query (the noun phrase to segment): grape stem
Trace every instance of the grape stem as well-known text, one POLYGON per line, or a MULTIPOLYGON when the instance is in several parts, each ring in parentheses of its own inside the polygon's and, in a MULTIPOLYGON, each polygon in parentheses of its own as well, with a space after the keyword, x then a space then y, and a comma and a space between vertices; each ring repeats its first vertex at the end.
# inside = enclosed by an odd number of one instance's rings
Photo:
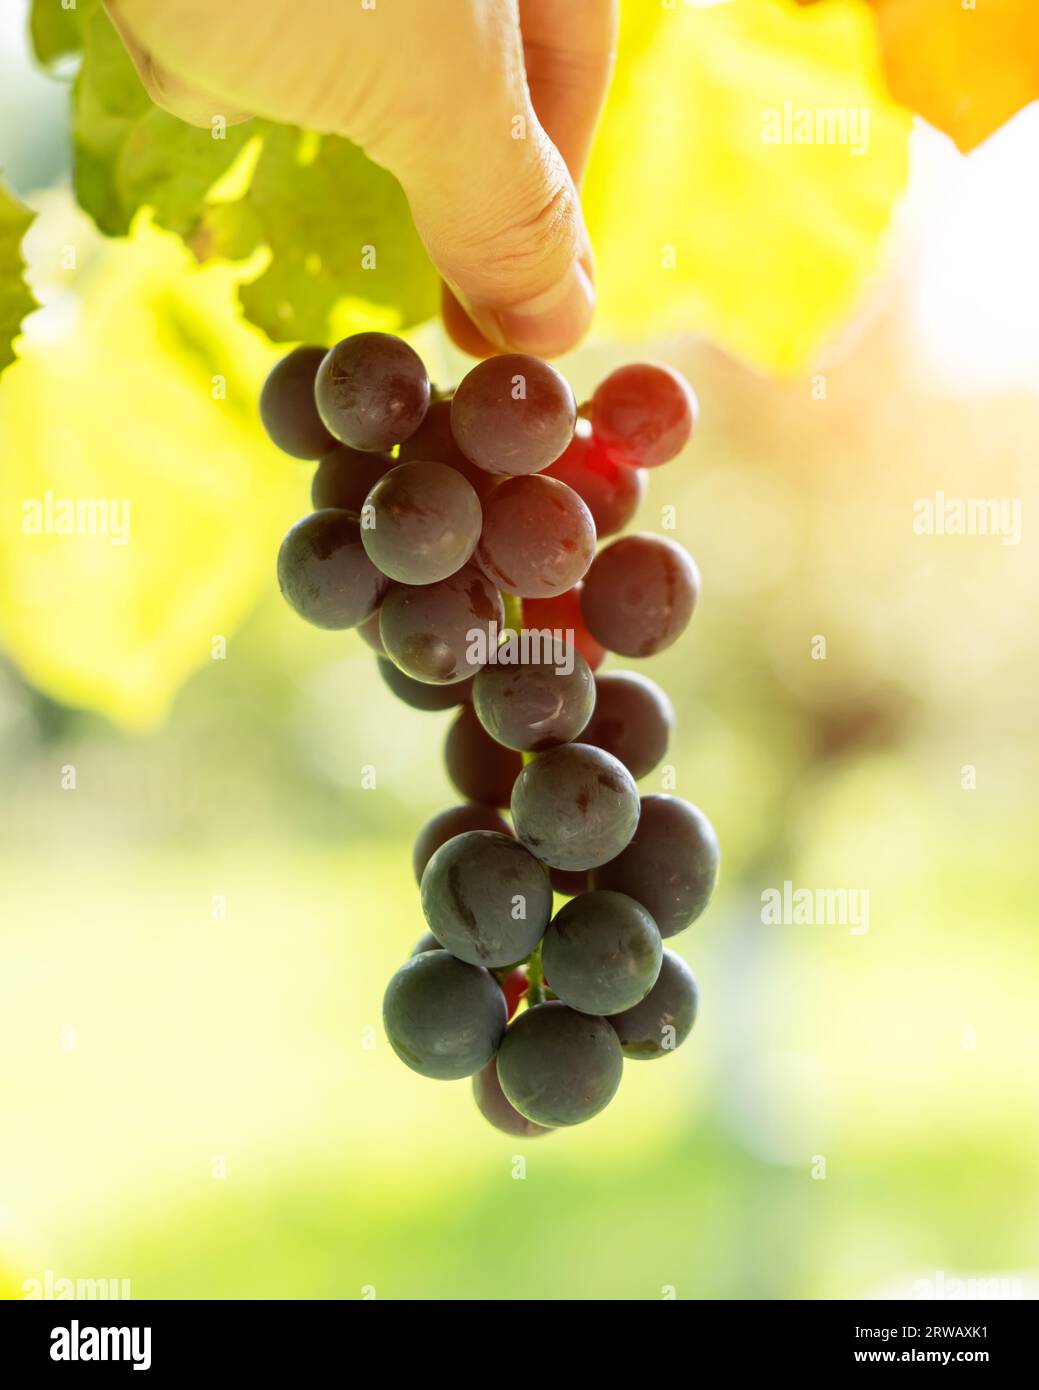
POLYGON ((541 949, 540 944, 531 955, 528 964, 528 987, 527 996, 528 1008, 544 1002, 543 974, 541 956, 541 949))
POLYGON ((504 609, 504 627, 519 633, 522 627, 522 600, 519 596, 503 592, 502 597, 504 609))

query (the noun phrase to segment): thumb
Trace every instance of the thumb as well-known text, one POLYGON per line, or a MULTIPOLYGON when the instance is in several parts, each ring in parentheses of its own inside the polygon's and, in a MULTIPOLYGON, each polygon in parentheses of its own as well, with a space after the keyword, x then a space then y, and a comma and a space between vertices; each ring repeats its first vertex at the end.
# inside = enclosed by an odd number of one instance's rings
POLYGON ((591 254, 576 187, 557 149, 541 127, 531 107, 524 83, 520 108, 506 101, 473 109, 450 139, 428 138, 428 129, 396 130, 392 149, 369 148, 367 152, 397 176, 408 198, 417 229, 436 268, 480 332, 496 348, 553 357, 575 346, 589 328, 594 308, 591 254))

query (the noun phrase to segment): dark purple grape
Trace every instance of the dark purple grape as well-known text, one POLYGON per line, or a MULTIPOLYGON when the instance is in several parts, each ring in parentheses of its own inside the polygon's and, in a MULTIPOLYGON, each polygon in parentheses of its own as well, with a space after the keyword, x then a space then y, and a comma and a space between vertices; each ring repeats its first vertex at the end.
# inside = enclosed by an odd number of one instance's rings
POLYGON ((591 871, 587 870, 579 871, 572 871, 550 868, 550 879, 554 892, 564 897, 572 897, 590 890, 591 886, 591 871))
POLYGON ((394 581, 411 585, 427 585, 445 579, 460 569, 471 557, 481 533, 482 515, 479 499, 470 484, 456 471, 443 463, 415 461, 391 468, 372 488, 361 514, 361 537, 371 561, 394 581))
POLYGON ((335 507, 359 514, 369 493, 379 479, 395 465, 392 457, 384 453, 365 453, 337 443, 322 459, 313 477, 311 488, 311 500, 315 509, 335 507))
POLYGON ((471 697, 472 679, 447 685, 434 685, 410 677, 386 657, 380 657, 377 664, 379 672, 390 691, 400 700, 411 708, 427 712, 441 711, 465 704, 471 697))
POLYGON ((603 1110, 618 1090, 624 1058, 616 1034, 606 1019, 579 1013, 560 1001, 549 1001, 523 1011, 509 1026, 498 1055, 498 1074, 501 1087, 509 1103, 530 1121, 549 1127, 562 1127, 584 1122, 603 1110))
POLYGON ((418 940, 410 953, 411 958, 428 951, 435 950, 442 950, 441 945, 431 933, 426 931, 418 940))
POLYGON ((549 661, 510 665, 497 664, 485 666, 477 675, 473 689, 473 707, 481 724, 495 742, 517 751, 540 751, 571 741, 581 733, 591 716, 595 699, 594 679, 584 659, 574 652, 570 671, 549 661))
POLYGON ((539 1137, 552 1132, 548 1128, 534 1123, 523 1116, 512 1106, 502 1091, 498 1077, 496 1060, 492 1060, 483 1070, 475 1075, 472 1080, 473 1093, 476 1104, 484 1118, 495 1128, 508 1135, 523 1138, 539 1137))
POLYGON ((507 822, 491 807, 469 803, 445 809, 429 820, 419 833, 414 845, 412 861, 416 881, 421 882, 422 874, 429 860, 439 847, 457 835, 474 830, 485 830, 511 836, 512 832, 507 822))
POLYGON ((697 982, 688 964, 674 952, 664 948, 660 972, 655 985, 643 1000, 628 1010, 610 1016, 608 1021, 616 1032, 625 1056, 632 1060, 651 1060, 667 1055, 681 1045, 691 1032, 697 1016, 699 995, 697 982))
POLYGON ((316 406, 326 428, 340 441, 362 451, 383 451, 407 439, 421 424, 430 400, 430 384, 424 365, 413 349, 399 338, 382 332, 366 332, 347 337, 328 351, 318 368, 315 385, 316 406))
POLYGON ((449 729, 445 743, 444 756, 447 773, 455 788, 467 799, 485 806, 508 807, 514 785, 522 767, 522 759, 519 753, 501 745, 488 735, 469 705, 461 710, 449 729))
POLYGON ((677 797, 666 795, 643 796, 638 828, 630 844, 612 861, 602 864, 592 876, 595 887, 627 894, 648 909, 664 939, 683 931, 704 912, 709 902, 718 876, 720 853, 717 837, 708 819, 698 808, 677 797))
POLYGON ((578 419, 573 440, 561 457, 545 471, 545 475, 554 478, 572 488, 586 504, 592 516, 597 536, 600 540, 623 530, 631 521, 645 492, 645 472, 614 461, 594 439, 589 421, 578 419))
POLYGON ((558 459, 573 436, 576 417, 576 404, 570 386, 557 370, 534 356, 510 354, 488 358, 475 366, 458 385, 451 406, 451 429, 465 456, 491 474, 534 474, 558 459))
POLYGON ((661 937, 650 914, 636 901, 618 892, 590 891, 573 898, 559 910, 548 928, 542 944, 543 968, 555 994, 572 1008, 587 1014, 610 1015, 633 1007, 650 992, 659 975, 662 953, 661 937))
POLYGON ((447 951, 464 961, 493 968, 508 965, 527 958, 541 940, 551 915, 552 895, 546 869, 511 836, 487 831, 469 831, 453 837, 434 852, 420 879, 422 907, 429 929, 447 951))
POLYGON ((697 419, 697 401, 692 389, 680 374, 668 367, 654 364, 629 364, 609 373, 593 394, 591 416, 595 437, 617 461, 650 468, 666 462, 679 454, 691 436, 697 419))
POLYGON ((380 630, 386 652, 401 670, 418 680, 447 685, 473 677, 485 661, 505 617, 500 594, 476 566, 469 565, 438 583, 422 587, 399 586, 390 590, 382 604, 380 630))
POLYGON ((497 982, 488 970, 460 961, 446 951, 434 950, 410 957, 395 973, 384 996, 383 1017, 387 1037, 398 1057, 415 1072, 436 1079, 460 1079, 477 1073, 495 1056, 507 1023, 505 999, 497 982))
POLYGON ((595 553, 596 535, 591 513, 574 491, 558 480, 542 475, 507 479, 483 500, 483 528, 475 558, 482 569, 502 590, 528 598, 557 597, 578 583, 590 567, 595 553))
POLYGON ((262 387, 259 402, 261 420, 270 439, 282 451, 298 459, 315 460, 334 447, 336 441, 322 423, 315 402, 315 377, 326 350, 322 347, 301 346, 292 351, 272 368, 262 387))
POLYGON ((548 866, 570 870, 590 869, 615 858, 632 838, 639 820, 638 790, 626 768, 610 754, 584 744, 568 744, 537 755, 521 772, 512 791, 511 808, 516 836, 548 866))
POLYGON ((498 478, 478 467, 465 457, 454 438, 451 428, 451 400, 436 400, 431 402, 422 423, 416 432, 400 446, 399 462, 434 461, 449 465, 463 476, 481 498, 496 485, 498 478))
POLYGON ((341 629, 358 626, 379 606, 389 583, 367 557, 361 542, 358 519, 349 513, 338 509, 324 509, 308 515, 294 525, 284 538, 278 555, 277 572, 282 594, 299 615, 316 626, 328 629, 341 629))
POLYGON ((384 656, 384 648, 382 644, 379 626, 380 620, 379 610, 377 608, 370 616, 357 626, 356 630, 358 634, 370 649, 380 656, 384 656))
POLYGON ((685 630, 699 597, 700 579, 698 570, 688 553, 673 541, 649 533, 618 538, 597 555, 585 579, 581 596, 582 612, 589 631, 607 650, 629 657, 646 657, 668 648, 685 630))
POLYGON ((666 754, 675 720, 673 706, 663 690, 648 678, 634 672, 618 671, 600 674, 595 678, 596 692, 594 712, 582 736, 582 741, 605 750, 620 760, 636 780, 645 776, 657 766, 666 754))

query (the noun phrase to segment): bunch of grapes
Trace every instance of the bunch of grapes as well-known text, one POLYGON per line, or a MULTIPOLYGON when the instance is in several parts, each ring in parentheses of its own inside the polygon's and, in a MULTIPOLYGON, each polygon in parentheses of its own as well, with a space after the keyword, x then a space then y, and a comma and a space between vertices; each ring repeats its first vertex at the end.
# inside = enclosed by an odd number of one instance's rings
POLYGON ((607 652, 640 659, 671 646, 687 626, 699 596, 699 573, 686 551, 658 534, 634 534, 595 548, 630 522, 644 489, 645 470, 675 458, 693 433, 697 403, 687 383, 669 368, 635 363, 610 373, 580 412, 566 380, 550 365, 529 355, 498 355, 476 365, 452 393, 437 392, 411 346, 386 333, 361 333, 325 349, 299 347, 273 369, 262 391, 260 413, 273 442, 295 457, 320 461, 311 486, 314 510, 288 531, 277 558, 281 592, 303 619, 327 629, 358 628, 392 693, 416 710, 458 709, 444 746, 447 770, 463 801, 437 815, 418 833, 413 862, 428 930, 390 982, 384 1000, 385 1033, 403 1063, 426 1077, 472 1078, 476 1104, 490 1123, 508 1134, 533 1136, 590 1119, 609 1103, 620 1083, 623 1059, 658 1059, 685 1041, 695 1021, 699 991, 688 965, 663 945, 705 910, 717 878, 719 851, 713 828, 700 810, 674 795, 640 795, 636 784, 664 759, 675 720, 672 705, 659 686, 635 671, 597 672, 607 652))

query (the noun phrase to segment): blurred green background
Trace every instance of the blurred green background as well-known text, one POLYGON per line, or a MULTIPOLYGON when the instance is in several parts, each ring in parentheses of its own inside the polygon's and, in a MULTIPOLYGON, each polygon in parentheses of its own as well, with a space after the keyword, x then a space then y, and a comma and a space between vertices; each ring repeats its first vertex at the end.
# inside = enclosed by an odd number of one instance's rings
MULTIPOLYGON (((65 91, 30 68, 17 5, 0 20, 0 166, 41 215, 26 248, 43 305, 0 391, 0 1036, 0 1286, 13 1298, 32 1277, 129 1278, 134 1297, 625 1298, 825 1298, 909 1296, 920 1279, 1005 1276, 1034 1296, 1039 1262, 1037 835, 1035 458, 1039 436, 1039 193, 1024 175, 1039 155, 1039 114, 1034 106, 965 161, 933 131, 915 133, 910 188, 860 310, 806 373, 772 380, 688 335, 595 341, 562 364, 580 397, 609 366, 634 356, 659 356, 687 372, 701 398, 703 429, 684 458, 654 474, 638 523, 660 529, 668 507, 704 575, 703 605, 679 645, 640 667, 669 690, 679 714, 674 789, 708 811, 723 843, 723 879, 710 912, 675 943, 700 976, 704 1010, 689 1044, 659 1065, 628 1064, 619 1098, 589 1126, 521 1145, 484 1124, 464 1083, 432 1083, 407 1072, 382 1038, 382 988, 423 928, 408 852, 423 819, 454 800, 439 759, 449 717, 393 705, 360 638, 305 628, 277 597, 273 561, 279 536, 306 507, 310 470, 274 454, 255 428, 255 391, 276 351, 234 314, 232 268, 188 268, 180 245, 142 222, 131 241, 104 243, 67 196, 65 91), (22 535, 22 501, 46 492, 131 499, 133 541, 22 535), (914 534, 914 500, 947 496, 1021 499, 1022 541, 914 534), (869 928, 761 924, 762 891, 795 886, 869 889, 869 928)), ((432 325, 411 336, 443 381, 465 369, 432 325)))

